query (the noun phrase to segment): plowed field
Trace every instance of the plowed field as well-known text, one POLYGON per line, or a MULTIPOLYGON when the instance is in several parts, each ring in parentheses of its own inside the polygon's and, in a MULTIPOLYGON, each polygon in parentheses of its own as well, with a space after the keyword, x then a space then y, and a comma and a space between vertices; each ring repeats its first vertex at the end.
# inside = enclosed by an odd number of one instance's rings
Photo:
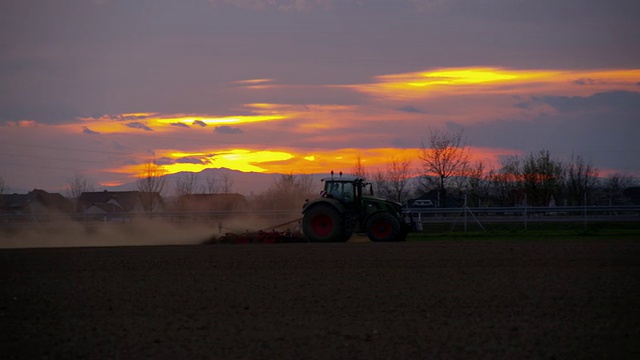
POLYGON ((640 358, 640 240, 598 240, 576 241, 560 240, 520 241, 445 241, 413 243, 275 244, 5 249, 0 251, 0 321, 5 332, 0 341, 4 359, 71 358, 120 359, 270 358, 275 359, 446 359, 467 358, 621 359, 640 358))

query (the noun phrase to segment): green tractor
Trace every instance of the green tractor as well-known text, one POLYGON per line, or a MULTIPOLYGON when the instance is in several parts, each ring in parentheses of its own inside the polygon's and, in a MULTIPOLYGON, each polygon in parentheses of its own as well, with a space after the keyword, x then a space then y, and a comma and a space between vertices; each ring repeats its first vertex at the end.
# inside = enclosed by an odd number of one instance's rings
POLYGON ((311 242, 345 242, 355 233, 366 233, 370 240, 376 242, 394 242, 406 240, 408 233, 416 230, 416 224, 411 218, 410 213, 408 221, 403 214, 401 204, 373 196, 373 190, 371 184, 361 177, 334 177, 332 172, 332 177, 323 179, 324 187, 320 197, 312 200, 307 200, 303 206, 302 232, 307 240, 311 242), (368 186, 370 195, 363 194, 368 186))

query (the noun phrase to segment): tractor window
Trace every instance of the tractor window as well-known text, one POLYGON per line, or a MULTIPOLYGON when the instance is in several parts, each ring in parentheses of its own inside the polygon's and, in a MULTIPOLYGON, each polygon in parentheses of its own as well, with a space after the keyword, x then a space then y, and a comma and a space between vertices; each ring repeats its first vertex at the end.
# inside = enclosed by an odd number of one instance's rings
POLYGON ((354 199, 354 188, 353 183, 343 183, 343 187, 342 191, 343 195, 343 199, 346 201, 353 201, 354 199))
POLYGON ((354 187, 352 183, 346 182, 335 182, 333 183, 327 183, 326 190, 327 194, 331 195, 332 197, 346 201, 354 201, 354 187))
POLYGON ((332 196, 333 197, 339 197, 340 193, 341 195, 340 184, 336 182, 332 183, 327 183, 326 190, 327 194, 332 196))

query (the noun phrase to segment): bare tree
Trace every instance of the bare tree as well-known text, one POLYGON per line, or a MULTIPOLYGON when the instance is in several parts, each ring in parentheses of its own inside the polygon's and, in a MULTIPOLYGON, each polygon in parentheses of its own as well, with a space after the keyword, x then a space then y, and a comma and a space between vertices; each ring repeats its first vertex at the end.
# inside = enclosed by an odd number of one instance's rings
POLYGON ((470 176, 473 170, 470 163, 468 162, 461 167, 455 176, 450 177, 447 187, 447 191, 449 198, 453 192, 459 198, 464 198, 470 189, 470 176))
POLYGON ((67 185, 66 189, 66 193, 67 197, 75 201, 79 198, 82 193, 95 191, 95 187, 94 182, 90 179, 80 174, 76 174, 73 180, 67 185))
POLYGON ((205 181, 206 183, 204 188, 204 192, 208 194, 214 194, 219 192, 219 182, 216 176, 212 175, 211 175, 207 177, 205 181))
POLYGON ((602 188, 604 195, 606 199, 607 205, 620 205, 625 203, 626 199, 624 195, 624 190, 634 184, 634 179, 632 175, 618 173, 614 173, 607 176, 607 177, 604 181, 602 188))
POLYGON ((501 167, 498 171, 491 170, 489 174, 490 180, 495 194, 503 201, 502 205, 506 206, 521 205, 524 201, 524 192, 522 189, 522 169, 521 160, 516 156, 512 156, 502 160, 501 167))
POLYGON ((373 177, 372 182, 376 194, 381 197, 402 203, 407 200, 410 195, 409 183, 410 179, 411 171, 410 169, 411 161, 406 159, 391 158, 387 164, 384 170, 377 170, 373 172, 373 177))
POLYGON ((485 164, 483 160, 475 162, 474 167, 470 167, 467 173, 468 187, 470 198, 467 200, 474 206, 481 206, 483 198, 487 198, 488 196, 490 185, 490 181, 488 176, 485 172, 485 164))
POLYGON ((154 212, 160 204, 161 198, 166 186, 166 178, 163 176, 167 173, 164 168, 153 161, 149 161, 144 164, 141 172, 138 177, 137 184, 137 188, 140 192, 140 198, 143 209, 147 212, 154 212))
POLYGON ((316 185, 311 176, 307 175, 299 175, 290 174, 282 175, 276 179, 266 192, 260 196, 260 201, 261 207, 271 210, 295 210, 300 209, 305 200, 315 196, 317 192, 315 191, 316 185))
POLYGON ((431 129, 429 138, 428 145, 422 144, 421 152, 419 157, 423 165, 424 176, 428 178, 433 177, 437 179, 437 187, 440 199, 440 206, 446 207, 447 189, 447 180, 453 176, 459 176, 466 166, 468 162, 469 152, 468 148, 463 142, 462 132, 455 133, 431 129))
POLYGON ((197 189, 197 173, 190 172, 186 173, 182 173, 181 176, 176 179, 175 190, 176 199, 175 200, 175 204, 178 210, 182 211, 185 210, 185 201, 184 196, 196 193, 197 189))
POLYGON ((233 180, 229 174, 225 173, 223 174, 222 174, 220 178, 219 187, 220 193, 226 194, 230 193, 233 186, 233 180))
POLYGON ((391 193, 389 199, 402 203, 402 202, 406 201, 409 196, 409 191, 408 186, 411 173, 410 167, 411 165, 411 161, 406 159, 392 158, 390 162, 387 164, 386 171, 387 184, 391 193))
POLYGON ((209 175, 205 180, 205 184, 203 187, 203 192, 210 194, 214 194, 218 193, 227 194, 231 192, 234 184, 233 180, 229 174, 225 173, 217 176, 215 175, 209 175))
POLYGON ((373 172, 371 181, 373 188, 374 186, 374 191, 376 195, 384 198, 390 197, 392 192, 389 183, 386 172, 379 169, 377 169, 373 172))
POLYGON ((298 189, 301 194, 305 194, 307 197, 315 195, 317 192, 317 184, 312 176, 305 174, 298 175, 297 184, 298 189))
POLYGON ((522 169, 522 179, 524 190, 527 195, 527 202, 535 206, 548 206, 552 197, 557 199, 557 195, 563 181, 563 168, 562 163, 551 158, 549 151, 543 150, 536 154, 531 154, 525 159, 522 169))
POLYGON ((352 171, 354 175, 358 177, 365 178, 367 177, 367 173, 365 168, 362 162, 360 155, 358 155, 356 161, 356 163, 352 171))
POLYGON ((598 181, 598 170, 580 156, 572 156, 566 168, 566 176, 564 185, 566 193, 567 205, 581 205, 584 201, 585 197, 591 201, 593 200, 591 195, 598 181))
POLYGON ((188 195, 193 194, 197 192, 198 177, 197 173, 190 172, 188 173, 183 173, 180 177, 176 179, 175 195, 179 197, 184 195, 188 195))

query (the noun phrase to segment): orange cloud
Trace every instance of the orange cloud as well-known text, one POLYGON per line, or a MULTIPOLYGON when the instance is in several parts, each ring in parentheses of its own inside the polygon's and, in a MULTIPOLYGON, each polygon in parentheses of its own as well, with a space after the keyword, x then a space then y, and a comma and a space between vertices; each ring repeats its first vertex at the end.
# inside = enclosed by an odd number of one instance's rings
POLYGON ((144 131, 161 133, 175 131, 179 128, 188 128, 193 127, 197 129, 208 126, 235 125, 262 122, 276 121, 287 119, 289 115, 276 113, 265 115, 260 114, 248 115, 224 116, 219 117, 204 115, 164 114, 150 113, 152 114, 136 114, 136 116, 129 116, 133 114, 107 115, 97 118, 80 118, 83 123, 80 127, 76 124, 65 126, 76 132, 81 132, 83 127, 89 128, 92 131, 99 133, 129 133, 133 132, 142 133, 144 131))
POLYGON ((554 93, 561 91, 565 94, 567 90, 577 93, 600 91, 612 88, 634 89, 636 83, 640 77, 640 69, 620 70, 592 70, 578 71, 556 70, 526 70, 495 68, 447 68, 428 71, 376 76, 376 83, 346 86, 374 96, 398 100, 407 100, 439 96, 455 96, 471 94, 479 95, 490 93, 516 93, 520 92, 535 93, 542 91, 554 93))
POLYGON ((38 122, 31 120, 22 120, 18 121, 9 121, 5 124, 10 127, 19 127, 23 128, 34 127, 38 126, 38 122))
POLYGON ((251 89, 266 89, 276 87, 276 85, 271 84, 275 79, 261 78, 259 79, 254 79, 240 80, 232 82, 233 86, 251 89))
MULTIPOLYGON (((210 168, 226 168, 246 172, 277 173, 327 173, 331 171, 349 173, 354 169, 357 160, 359 157, 364 168, 372 174, 376 171, 384 171, 392 159, 411 161, 411 175, 416 176, 422 172, 422 164, 419 158, 420 149, 375 148, 370 149, 344 148, 335 150, 317 149, 302 151, 295 149, 262 150, 248 149, 221 149, 204 152, 184 152, 172 150, 158 150, 156 158, 150 160, 160 160, 160 164, 167 174, 172 174, 185 171, 198 172, 210 168), (198 159, 198 161, 184 162, 183 159, 198 159)), ((513 155, 513 151, 504 149, 470 148, 470 156, 472 162, 483 160, 487 169, 499 167, 499 160, 502 155, 513 155)), ((142 170, 142 165, 131 165, 113 171, 124 174, 139 174, 142 170)))
POLYGON ((239 84, 255 84, 271 82, 274 80, 272 79, 260 78, 262 79, 255 79, 239 80, 234 82, 234 83, 239 84))
MULTIPOLYGON (((454 68, 378 76, 372 84, 352 85, 346 87, 372 95, 375 101, 356 105, 314 104, 290 104, 258 102, 244 105, 245 115, 226 116, 146 113, 131 113, 81 119, 83 124, 59 125, 75 132, 96 133, 133 134, 137 137, 157 133, 180 132, 180 140, 186 140, 185 132, 193 129, 210 131, 210 127, 249 124, 254 126, 242 136, 243 143, 226 142, 223 149, 199 148, 191 143, 190 148, 198 151, 153 148, 155 159, 163 159, 162 165, 168 173, 187 171, 198 172, 208 168, 227 168, 242 171, 273 173, 326 173, 332 170, 351 172, 359 155, 366 169, 383 170, 391 158, 410 158, 416 173, 420 172, 419 149, 399 149, 390 147, 392 137, 403 137, 407 144, 419 143, 420 132, 448 121, 462 124, 499 119, 525 119, 536 116, 536 111, 555 111, 550 108, 525 109, 515 105, 539 94, 549 95, 584 96, 611 89, 637 91, 640 69, 567 71, 563 70, 520 70, 484 67, 480 68, 454 68), (300 137, 308 148, 277 147, 272 143, 276 136, 289 137, 300 137), (337 150, 328 149, 326 144, 348 144, 337 150), (356 144, 374 144, 375 148, 355 148, 356 144), (259 148, 248 144, 261 143, 259 148)), ((499 168, 500 157, 513 154, 513 150, 482 148, 471 148, 472 161, 484 160, 488 168, 499 168)), ((250 86, 270 83, 273 79, 248 79, 235 83, 250 86)), ((131 166, 117 169, 120 174, 136 174, 139 169, 131 166)), ((24 123, 14 126, 30 126, 34 124, 24 123)), ((139 163, 145 155, 136 155, 139 163)))

